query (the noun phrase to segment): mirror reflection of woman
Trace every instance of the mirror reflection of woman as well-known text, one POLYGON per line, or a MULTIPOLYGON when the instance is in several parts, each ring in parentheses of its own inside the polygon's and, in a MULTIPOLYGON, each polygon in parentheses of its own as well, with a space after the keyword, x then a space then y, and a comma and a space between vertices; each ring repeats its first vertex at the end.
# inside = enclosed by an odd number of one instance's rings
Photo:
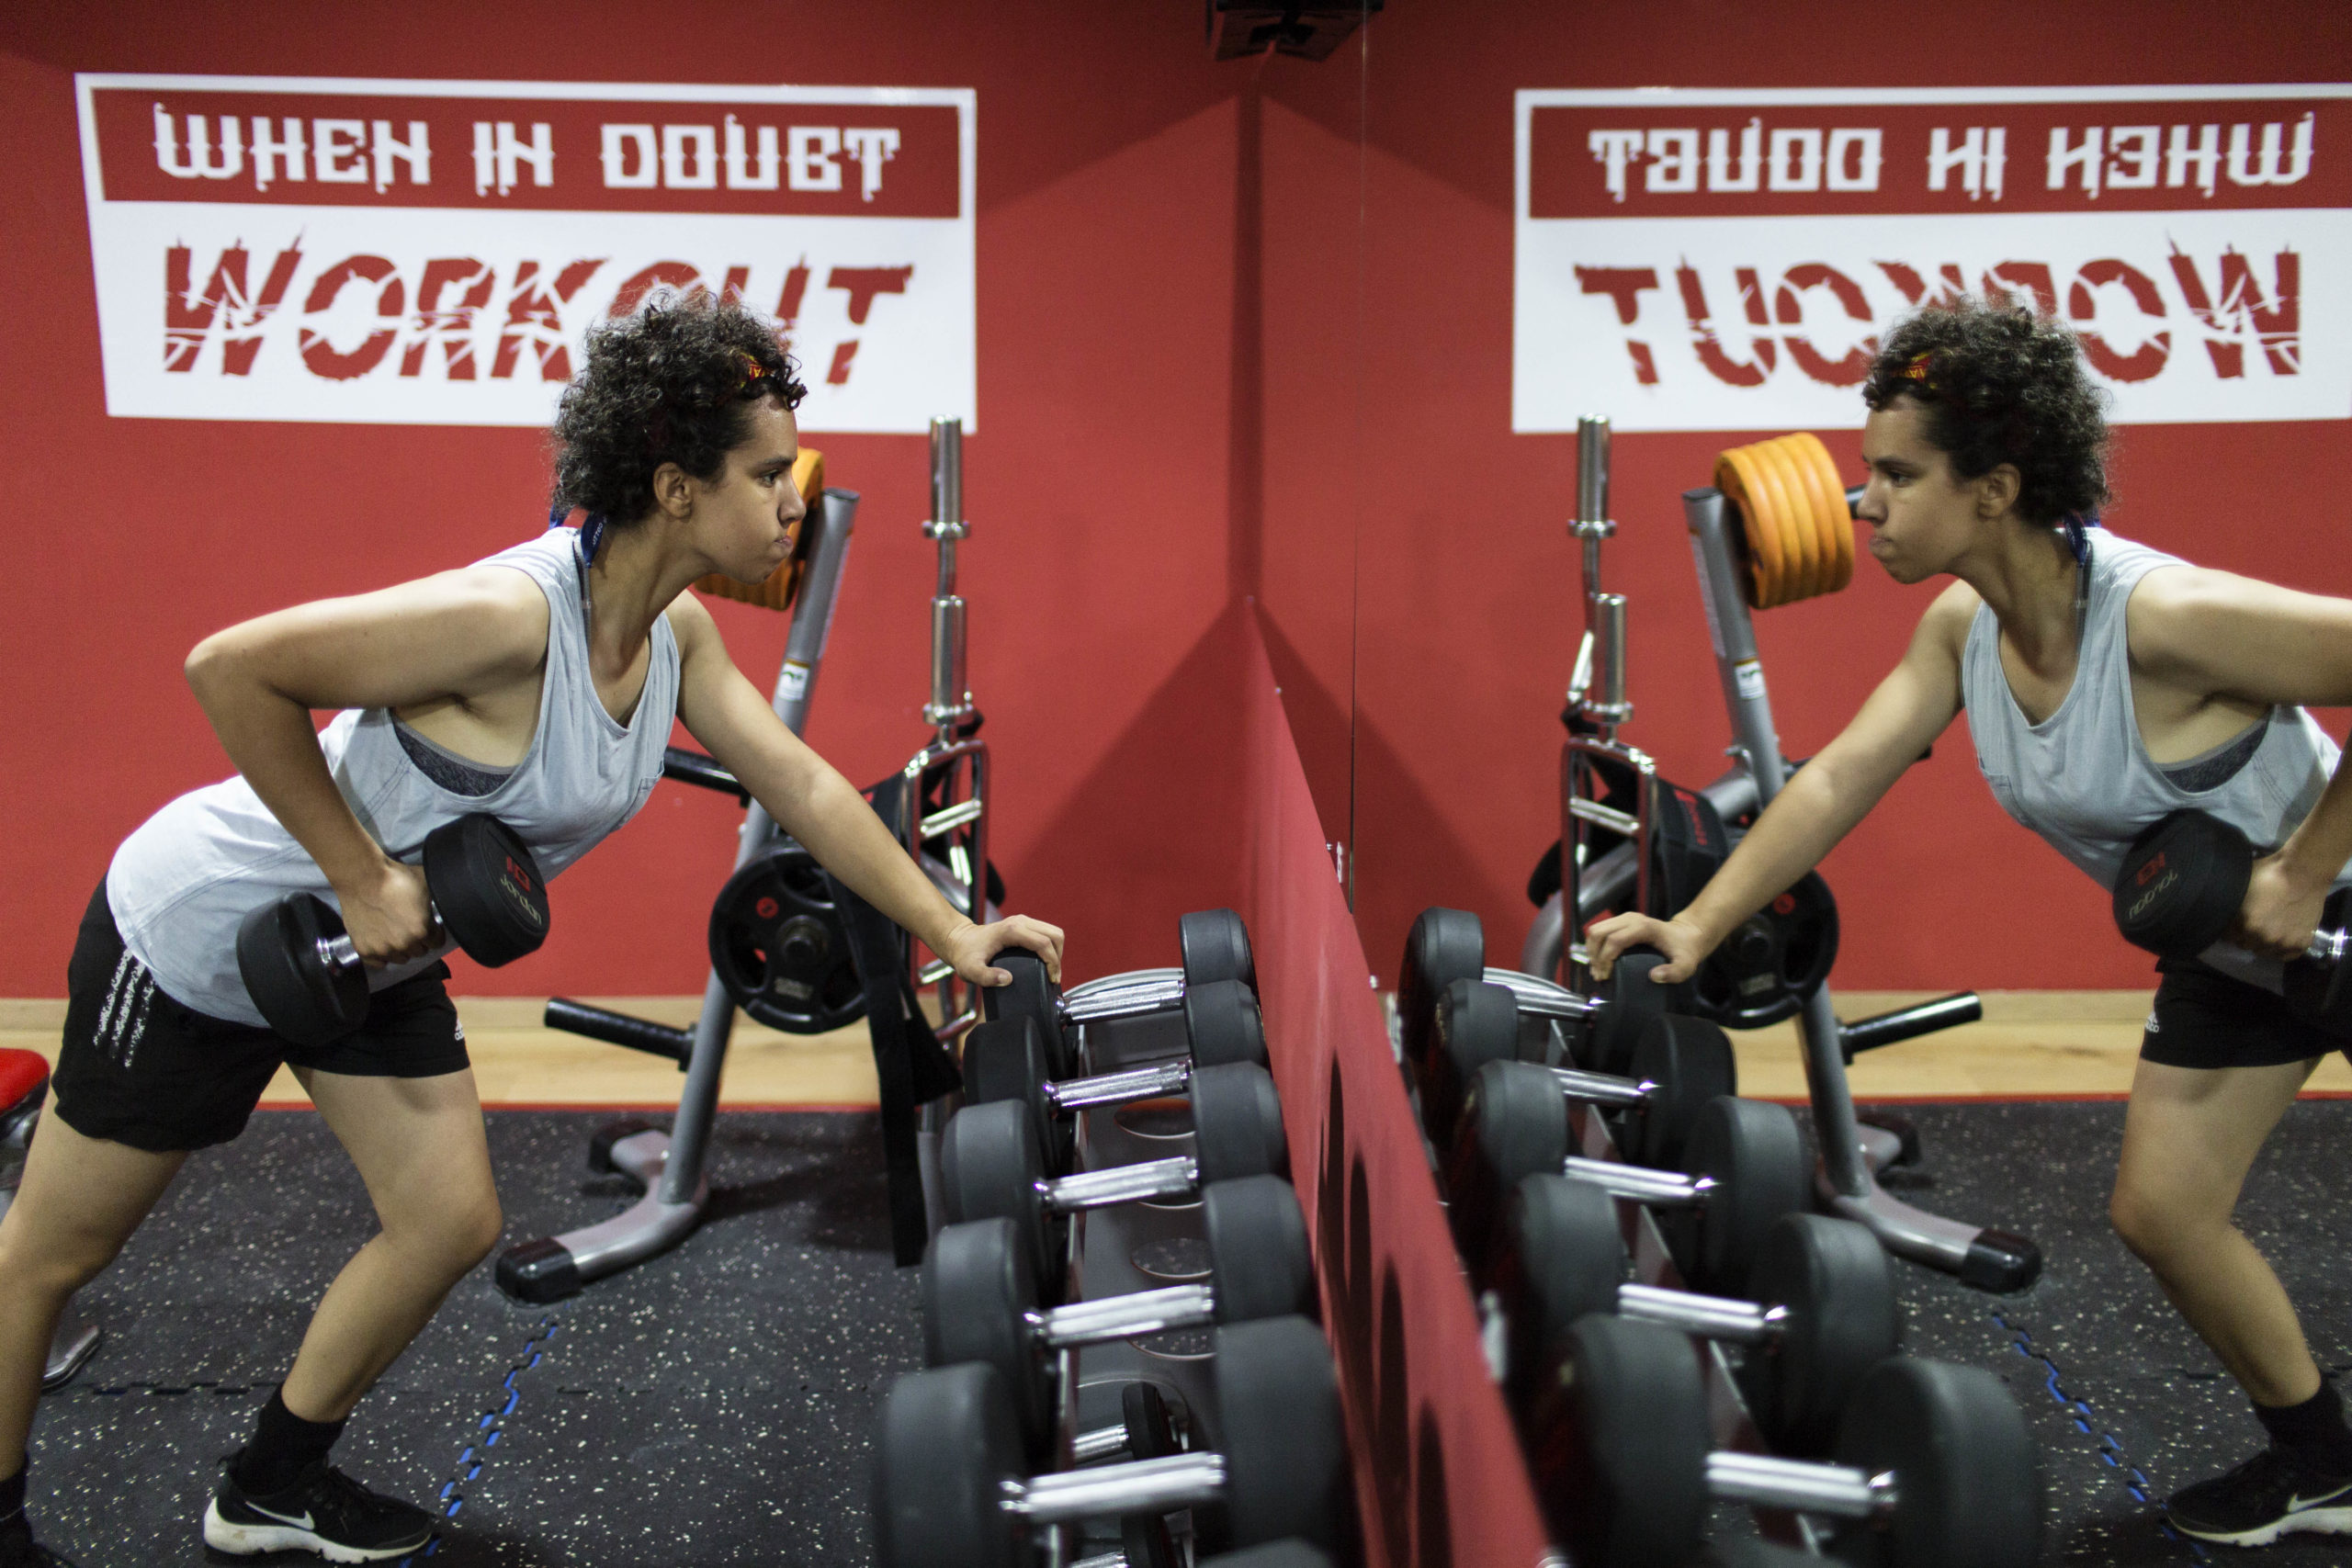
POLYGON ((1864 521, 1871 554, 1898 583, 1949 576, 1898 661, 1844 730, 1793 776, 1701 895, 1666 921, 1629 914, 1595 924, 1589 939, 1596 975, 1636 944, 1668 954, 1654 980, 1682 981, 1738 922, 1809 870, 1875 806, 1912 761, 1964 711, 1983 774, 2003 808, 2105 886, 2112 886, 2127 845, 2143 828, 2177 807, 2212 812, 2265 846, 2230 939, 2194 960, 2165 960, 2134 1080, 2109 1213, 2115 1230, 2247 1394, 2268 1444, 2245 1463, 2172 1495, 2169 1522, 2199 1540, 2255 1546, 2290 1531, 2352 1531, 2352 1434, 2277 1275, 2231 1218, 2248 1168, 2319 1061, 2352 1040, 2290 1009, 2279 994, 2280 961, 2302 953, 2352 852, 2352 781, 2305 705, 2352 705, 2352 603, 2191 565, 2098 526, 2107 491, 2104 404, 2066 328, 2020 309, 1967 300, 1919 310, 1889 333, 1866 380, 1864 521))

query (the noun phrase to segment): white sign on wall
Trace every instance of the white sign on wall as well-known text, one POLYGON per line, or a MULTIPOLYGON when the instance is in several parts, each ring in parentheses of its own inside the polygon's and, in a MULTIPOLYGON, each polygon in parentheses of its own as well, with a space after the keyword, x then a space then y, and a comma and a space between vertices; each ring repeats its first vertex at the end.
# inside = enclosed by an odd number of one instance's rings
POLYGON ((975 94, 969 89, 798 88, 78 74, 84 168, 109 414, 136 417, 534 426, 547 424, 589 327, 663 286, 731 295, 778 319, 810 390, 799 420, 810 431, 922 432, 934 416, 976 422, 975 94))
POLYGON ((1986 90, 1523 91, 1517 93, 1513 430, 1566 432, 1584 414, 1607 413, 1620 430, 1771 430, 1859 423, 1859 387, 1882 331, 1909 308, 1963 291, 2006 290, 2073 325, 2122 423, 2352 419, 2352 85, 1986 90))

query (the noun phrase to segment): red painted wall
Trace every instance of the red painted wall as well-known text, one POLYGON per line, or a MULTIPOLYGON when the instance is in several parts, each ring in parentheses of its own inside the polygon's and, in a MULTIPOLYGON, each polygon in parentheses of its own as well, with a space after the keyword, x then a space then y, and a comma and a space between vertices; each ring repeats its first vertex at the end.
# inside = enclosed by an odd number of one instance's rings
MULTIPOLYGON (((2299 0, 2220 16, 2209 6, 2131 1, 1899 8, 1840 0, 1788 7, 1686 1, 1617 11, 1526 5, 1482 10, 1397 4, 1372 28, 1368 98, 1365 435, 1353 709, 1358 919, 1375 969, 1391 984, 1410 918, 1431 902, 1481 911, 1498 962, 1511 963, 1532 915, 1521 890, 1535 856, 1557 836, 1557 716, 1581 619, 1577 558, 1563 525, 1574 508, 1574 436, 1510 434, 1512 91, 1523 87, 2278 83, 2339 76, 2352 55, 2352 8, 2299 0)), ((2002 814, 1979 782, 1964 727, 1958 726, 1824 865, 1845 916, 1837 984, 1860 987, 2119 987, 2151 985, 2149 961, 2113 934, 2104 893, 2002 814)), ((2111 527, 2196 560, 2327 592, 2352 592, 2347 508, 2332 479, 2352 457, 2352 423, 2136 427, 2120 432, 2111 527)), ((1763 433, 1620 436, 1616 443, 1608 586, 1629 594, 1634 719, 1623 738, 1657 756, 1668 775, 1697 784, 1719 773, 1729 737, 1681 520, 1679 491, 1710 481, 1715 451, 1763 433)), ((1802 756, 1830 739, 1901 651, 1931 590, 1896 588, 1864 557, 1849 590, 1757 617, 1784 748, 1802 756)), ((1850 427, 1821 432, 1851 482, 1859 482, 1859 399, 1850 427)), ((2339 738, 2346 716, 2322 716, 2339 738)))

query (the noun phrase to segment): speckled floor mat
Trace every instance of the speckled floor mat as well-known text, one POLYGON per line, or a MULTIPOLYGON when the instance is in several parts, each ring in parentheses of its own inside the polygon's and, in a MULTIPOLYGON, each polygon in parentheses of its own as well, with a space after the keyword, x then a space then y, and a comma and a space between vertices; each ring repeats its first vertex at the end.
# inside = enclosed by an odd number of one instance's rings
MULTIPOLYGON (((2125 1111, 2121 1103, 1949 1104, 1902 1109, 1919 1125, 1926 1154, 1917 1173, 1895 1172, 1901 1197, 1938 1213, 2034 1236, 2047 1259, 2042 1280, 2019 1296, 1989 1297, 1916 1265, 1897 1266, 1907 1314, 1905 1345, 1913 1353, 1986 1366, 2008 1381, 2041 1444, 2048 1506, 2045 1561, 2075 1564, 2242 1563, 2249 1568, 2352 1562, 2352 1539, 2297 1535, 2260 1551, 2201 1546, 2163 1528, 2159 1505, 2168 1493, 2247 1459, 2265 1440, 2244 1396, 2106 1224, 2105 1213, 2125 1111)), ((2342 1217, 2352 1190, 2352 1102, 2311 1100, 2294 1106, 2247 1180, 2239 1223, 2280 1274, 2323 1366, 2338 1372, 2352 1364, 2352 1279, 2342 1217)))
MULTIPOLYGON (((916 1280, 891 1266, 877 1126, 871 1114, 749 1113, 722 1116, 713 1143, 713 1213, 678 1249, 548 1308, 519 1306, 497 1292, 487 1263, 469 1277, 356 1413, 336 1461, 369 1484, 454 1514, 430 1555, 439 1564, 656 1568, 866 1562, 865 1479, 872 1417, 889 1377, 919 1360, 916 1280)), ((197 1527, 220 1457, 235 1448, 295 1351, 316 1296, 374 1227, 362 1186, 319 1120, 307 1112, 261 1112, 236 1144, 198 1154, 116 1265, 84 1294, 107 1338, 75 1382, 44 1400, 32 1450, 33 1514, 44 1541, 87 1568, 144 1568, 204 1561, 197 1527)), ((603 1113, 492 1112, 489 1130, 512 1242, 594 1222, 625 1208, 635 1189, 587 1171, 583 1150, 603 1113)))

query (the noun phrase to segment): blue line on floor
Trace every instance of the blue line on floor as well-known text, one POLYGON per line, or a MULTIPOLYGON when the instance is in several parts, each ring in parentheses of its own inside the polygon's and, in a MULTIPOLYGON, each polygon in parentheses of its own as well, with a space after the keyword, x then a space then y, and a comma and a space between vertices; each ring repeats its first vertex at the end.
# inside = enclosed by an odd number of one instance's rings
MULTIPOLYGON (((2044 1386, 2082 1434, 2096 1438, 2098 1458, 2109 1467, 2119 1472, 2133 1500, 2151 1507, 2158 1506, 2146 1472, 2130 1461, 2117 1435, 2097 1424, 2099 1419, 2087 1402, 2070 1393, 2061 1383, 2059 1369, 2050 1357, 2034 1345, 2030 1331, 2009 1321, 1999 1310, 1989 1314, 2005 1332, 2012 1336, 2012 1348, 2047 1371, 2044 1386)), ((2193 1561, 2208 1564, 2213 1561, 2200 1543, 2181 1534, 2160 1517, 2156 1528, 2165 1538, 2188 1548, 2193 1561)))
MULTIPOLYGON (((489 1450, 497 1446, 505 1430, 505 1424, 521 1404, 520 1375, 539 1366, 546 1347, 560 1328, 553 1315, 542 1316, 534 1334, 497 1386, 506 1398, 483 1411, 453 1464, 451 1476, 435 1497, 444 1523, 457 1517, 467 1502, 464 1488, 483 1475, 489 1450)), ((422 1550, 401 1560, 398 1568, 413 1568, 413 1563, 437 1555, 442 1541, 438 1529, 422 1550)))

